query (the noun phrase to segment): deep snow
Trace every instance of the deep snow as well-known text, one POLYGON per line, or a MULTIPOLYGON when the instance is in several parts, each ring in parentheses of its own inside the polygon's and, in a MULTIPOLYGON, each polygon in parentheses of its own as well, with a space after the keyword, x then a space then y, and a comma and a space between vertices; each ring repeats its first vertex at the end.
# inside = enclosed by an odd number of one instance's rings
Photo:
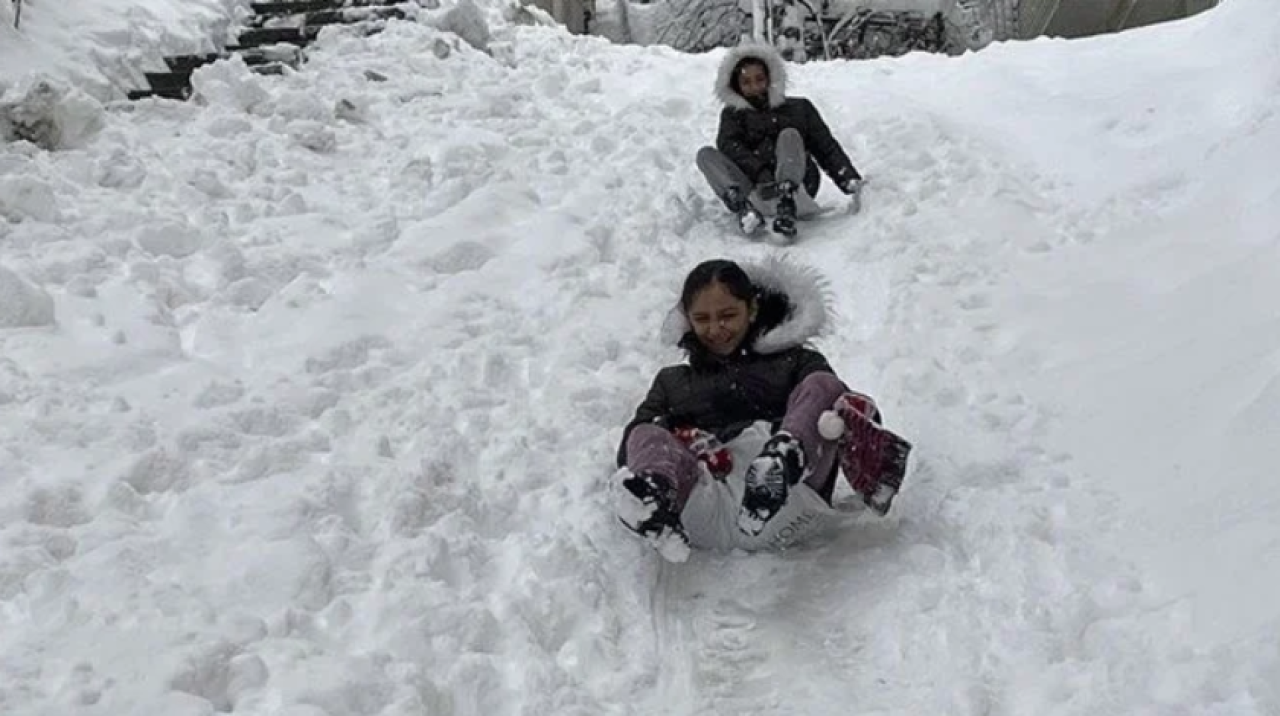
POLYGON ((162 56, 214 51, 228 40, 227 31, 246 13, 250 0, 79 0, 70 3, 57 0, 24 0, 20 25, 14 28, 15 5, 12 1, 0 2, 0 90, 31 72, 71 79, 82 90, 102 100, 124 96, 121 88, 146 89, 144 71, 164 71, 162 56))
MULTIPOLYGON (((1280 506, 1269 483, 1280 402, 1275 266, 1280 240, 1279 18, 1268 0, 1233 0, 1184 22, 1094 40, 1011 43, 960 58, 928 56, 793 67, 795 92, 813 98, 870 182, 862 214, 806 226, 790 254, 827 272, 838 298, 839 321, 821 346, 848 382, 878 398, 892 427, 916 443, 914 470, 889 519, 852 515, 839 533, 782 554, 695 554, 687 565, 666 565, 613 521, 604 490, 621 427, 658 367, 679 357, 656 338, 685 270, 709 256, 758 257, 778 249, 742 241, 696 175, 692 155, 715 131, 710 84, 719 53, 695 57, 498 23, 489 56, 427 26, 399 21, 374 38, 327 34, 300 74, 266 79, 231 61, 197 73, 198 102, 113 105, 84 146, 50 154, 18 142, 0 148, 0 713, 25 714, 627 714, 632 713, 1271 714, 1280 709, 1280 506)), ((148 0, 160 17, 196 5, 148 0)))

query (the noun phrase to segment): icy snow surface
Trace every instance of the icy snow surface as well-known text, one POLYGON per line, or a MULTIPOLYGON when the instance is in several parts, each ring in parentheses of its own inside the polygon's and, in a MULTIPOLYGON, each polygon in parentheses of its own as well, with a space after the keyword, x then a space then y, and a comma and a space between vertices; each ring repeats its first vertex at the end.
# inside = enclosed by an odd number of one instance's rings
POLYGON ((839 299, 836 333, 820 344, 848 383, 877 397, 889 425, 915 442, 914 469, 889 519, 854 513, 837 533, 782 554, 694 554, 686 564, 669 565, 617 524, 604 493, 621 427, 659 367, 680 357, 656 338, 685 270, 708 257, 756 258, 778 249, 740 239, 697 175, 692 156, 715 132, 710 84, 719 55, 685 56, 535 28, 494 25, 489 56, 427 26, 399 21, 374 38, 327 34, 301 74, 266 79, 230 61, 197 72, 198 102, 148 101, 111 109, 86 145, 48 154, 22 142, 0 145, 0 710, 20 716, 254 714, 325 716, 436 714, 1277 714, 1280 705, 1280 506, 1274 444, 1280 429, 1280 113, 1280 19, 1271 0, 1233 0, 1188 21, 1105 38, 998 46, 960 59, 934 56, 794 67, 796 93, 813 98, 870 182, 861 214, 805 225, 791 254, 825 271, 839 299))

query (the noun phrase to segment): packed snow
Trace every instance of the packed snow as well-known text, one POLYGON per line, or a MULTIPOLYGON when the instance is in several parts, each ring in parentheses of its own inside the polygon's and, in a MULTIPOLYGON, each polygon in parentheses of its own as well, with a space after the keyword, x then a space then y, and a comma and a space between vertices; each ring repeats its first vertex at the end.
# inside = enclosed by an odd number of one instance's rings
MULTIPOLYGON (((1271 274, 1280 257, 1280 20, 1270 0, 1230 0, 1191 20, 1103 38, 1001 45, 959 58, 929 56, 792 66, 795 93, 812 98, 869 181, 861 213, 806 224, 792 249, 743 241, 692 165, 718 118, 710 87, 720 52, 691 56, 512 24, 487 5, 488 53, 424 22, 392 22, 381 35, 326 32, 300 73, 265 78, 230 60, 197 71, 192 102, 98 103, 103 67, 134 52, 125 34, 107 65, 81 64, 78 28, 36 36, 45 1, 27 4, 31 36, 3 29, 0 74, 11 109, 40 85, 26 70, 46 67, 48 115, 70 117, 78 139, 51 152, 19 139, 0 147, 0 714, 257 714, 324 716, 435 714, 1273 714, 1280 710, 1280 507, 1271 439, 1280 432, 1280 295, 1271 274), (696 553, 671 565, 618 525, 605 489, 621 430, 658 367, 680 359, 657 335, 686 270, 707 257, 759 258, 776 252, 822 268, 838 297, 836 330, 819 344, 849 384, 876 397, 890 427, 914 442, 913 468, 889 518, 851 511, 837 530, 783 553, 696 553), (21 72, 11 71, 15 36, 27 43, 21 72)), ((188 39, 224 21, 234 2, 130 0, 188 39)), ((83 28, 112 27, 90 11, 83 28)))

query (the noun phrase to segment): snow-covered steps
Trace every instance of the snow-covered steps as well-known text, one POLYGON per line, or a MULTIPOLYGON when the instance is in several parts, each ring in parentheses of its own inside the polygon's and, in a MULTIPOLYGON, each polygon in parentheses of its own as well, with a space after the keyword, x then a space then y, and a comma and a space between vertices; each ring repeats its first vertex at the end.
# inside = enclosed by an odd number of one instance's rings
POLYGON ((200 67, 237 54, 253 71, 262 74, 282 74, 286 67, 297 68, 303 60, 301 50, 312 42, 326 26, 341 24, 353 25, 365 23, 370 34, 380 31, 379 21, 403 18, 406 14, 391 0, 301 0, 286 2, 264 2, 250 4, 254 14, 237 37, 237 44, 226 47, 223 52, 171 57, 164 58, 169 72, 144 72, 149 89, 129 91, 128 98, 133 100, 155 97, 184 100, 192 93, 191 74, 200 67))
POLYGON ((297 47, 246 48, 230 48, 225 52, 170 56, 164 58, 165 63, 171 73, 184 73, 188 75, 199 67, 236 55, 247 65, 252 67, 270 64, 282 64, 296 66, 302 62, 302 55, 297 47))
POLYGON ((307 27, 267 27, 247 29, 239 34, 238 39, 242 47, 257 47, 282 43, 304 46, 310 43, 319 33, 321 26, 311 26, 307 27))
POLYGON ((299 13, 308 13, 329 10, 366 8, 373 7, 397 5, 402 0, 275 0, 277 1, 255 2, 250 4, 250 8, 256 16, 285 15, 299 13))
MULTIPOLYGON (((172 56, 164 58, 166 66, 173 72, 190 72, 196 68, 215 61, 229 57, 229 54, 221 53, 205 53, 203 54, 172 56)), ((248 63, 247 57, 245 62, 248 63)))
MULTIPOLYGON (((192 69, 170 72, 144 73, 151 89, 129 91, 128 96, 131 101, 153 97, 181 100, 187 100, 192 92, 191 77, 192 69)), ((295 66, 281 61, 260 61, 250 64, 250 70, 258 74, 267 75, 279 75, 284 73, 286 67, 295 66)), ((223 56, 216 59, 225 59, 223 56)))
POLYGON ((404 13, 398 6, 402 0, 363 0, 357 3, 350 0, 302 0, 290 2, 266 2, 250 4, 254 14, 247 21, 248 27, 262 27, 297 21, 300 16, 302 27, 355 22, 367 19, 387 17, 403 17, 404 13))
POLYGON ((164 57, 168 72, 150 72, 144 73, 150 87, 146 90, 136 90, 128 93, 129 99, 134 100, 155 97, 182 100, 187 99, 191 92, 191 74, 200 67, 237 55, 255 73, 267 75, 278 75, 283 73, 286 67, 296 68, 302 61, 300 48, 288 46, 264 48, 245 48, 232 52, 196 54, 164 57))

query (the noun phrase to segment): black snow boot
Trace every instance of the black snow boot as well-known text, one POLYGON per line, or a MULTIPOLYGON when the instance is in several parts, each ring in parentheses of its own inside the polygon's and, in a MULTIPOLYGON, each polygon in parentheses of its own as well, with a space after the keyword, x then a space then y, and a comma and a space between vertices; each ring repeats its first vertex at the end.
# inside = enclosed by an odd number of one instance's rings
POLYGON ((751 204, 740 188, 735 186, 728 189, 722 199, 726 206, 736 215, 740 229, 745 236, 752 236, 764 222, 764 218, 751 204))
POLYGON ((796 223, 797 217, 797 208, 794 196, 796 188, 790 181, 779 182, 780 195, 777 201, 776 215, 773 224, 773 231, 788 238, 796 237, 797 231, 796 223))
POLYGON ((688 555, 688 537, 680 520, 676 488, 669 479, 659 474, 646 472, 627 476, 622 480, 623 500, 618 509, 618 517, 624 526, 647 541, 669 561, 684 561, 688 555))
POLYGON ((757 536, 781 508, 786 501, 790 487, 799 483, 805 476, 807 468, 807 459, 802 445, 789 433, 781 430, 766 442, 760 454, 749 466, 745 476, 745 487, 738 520, 739 529, 751 536, 757 536))

